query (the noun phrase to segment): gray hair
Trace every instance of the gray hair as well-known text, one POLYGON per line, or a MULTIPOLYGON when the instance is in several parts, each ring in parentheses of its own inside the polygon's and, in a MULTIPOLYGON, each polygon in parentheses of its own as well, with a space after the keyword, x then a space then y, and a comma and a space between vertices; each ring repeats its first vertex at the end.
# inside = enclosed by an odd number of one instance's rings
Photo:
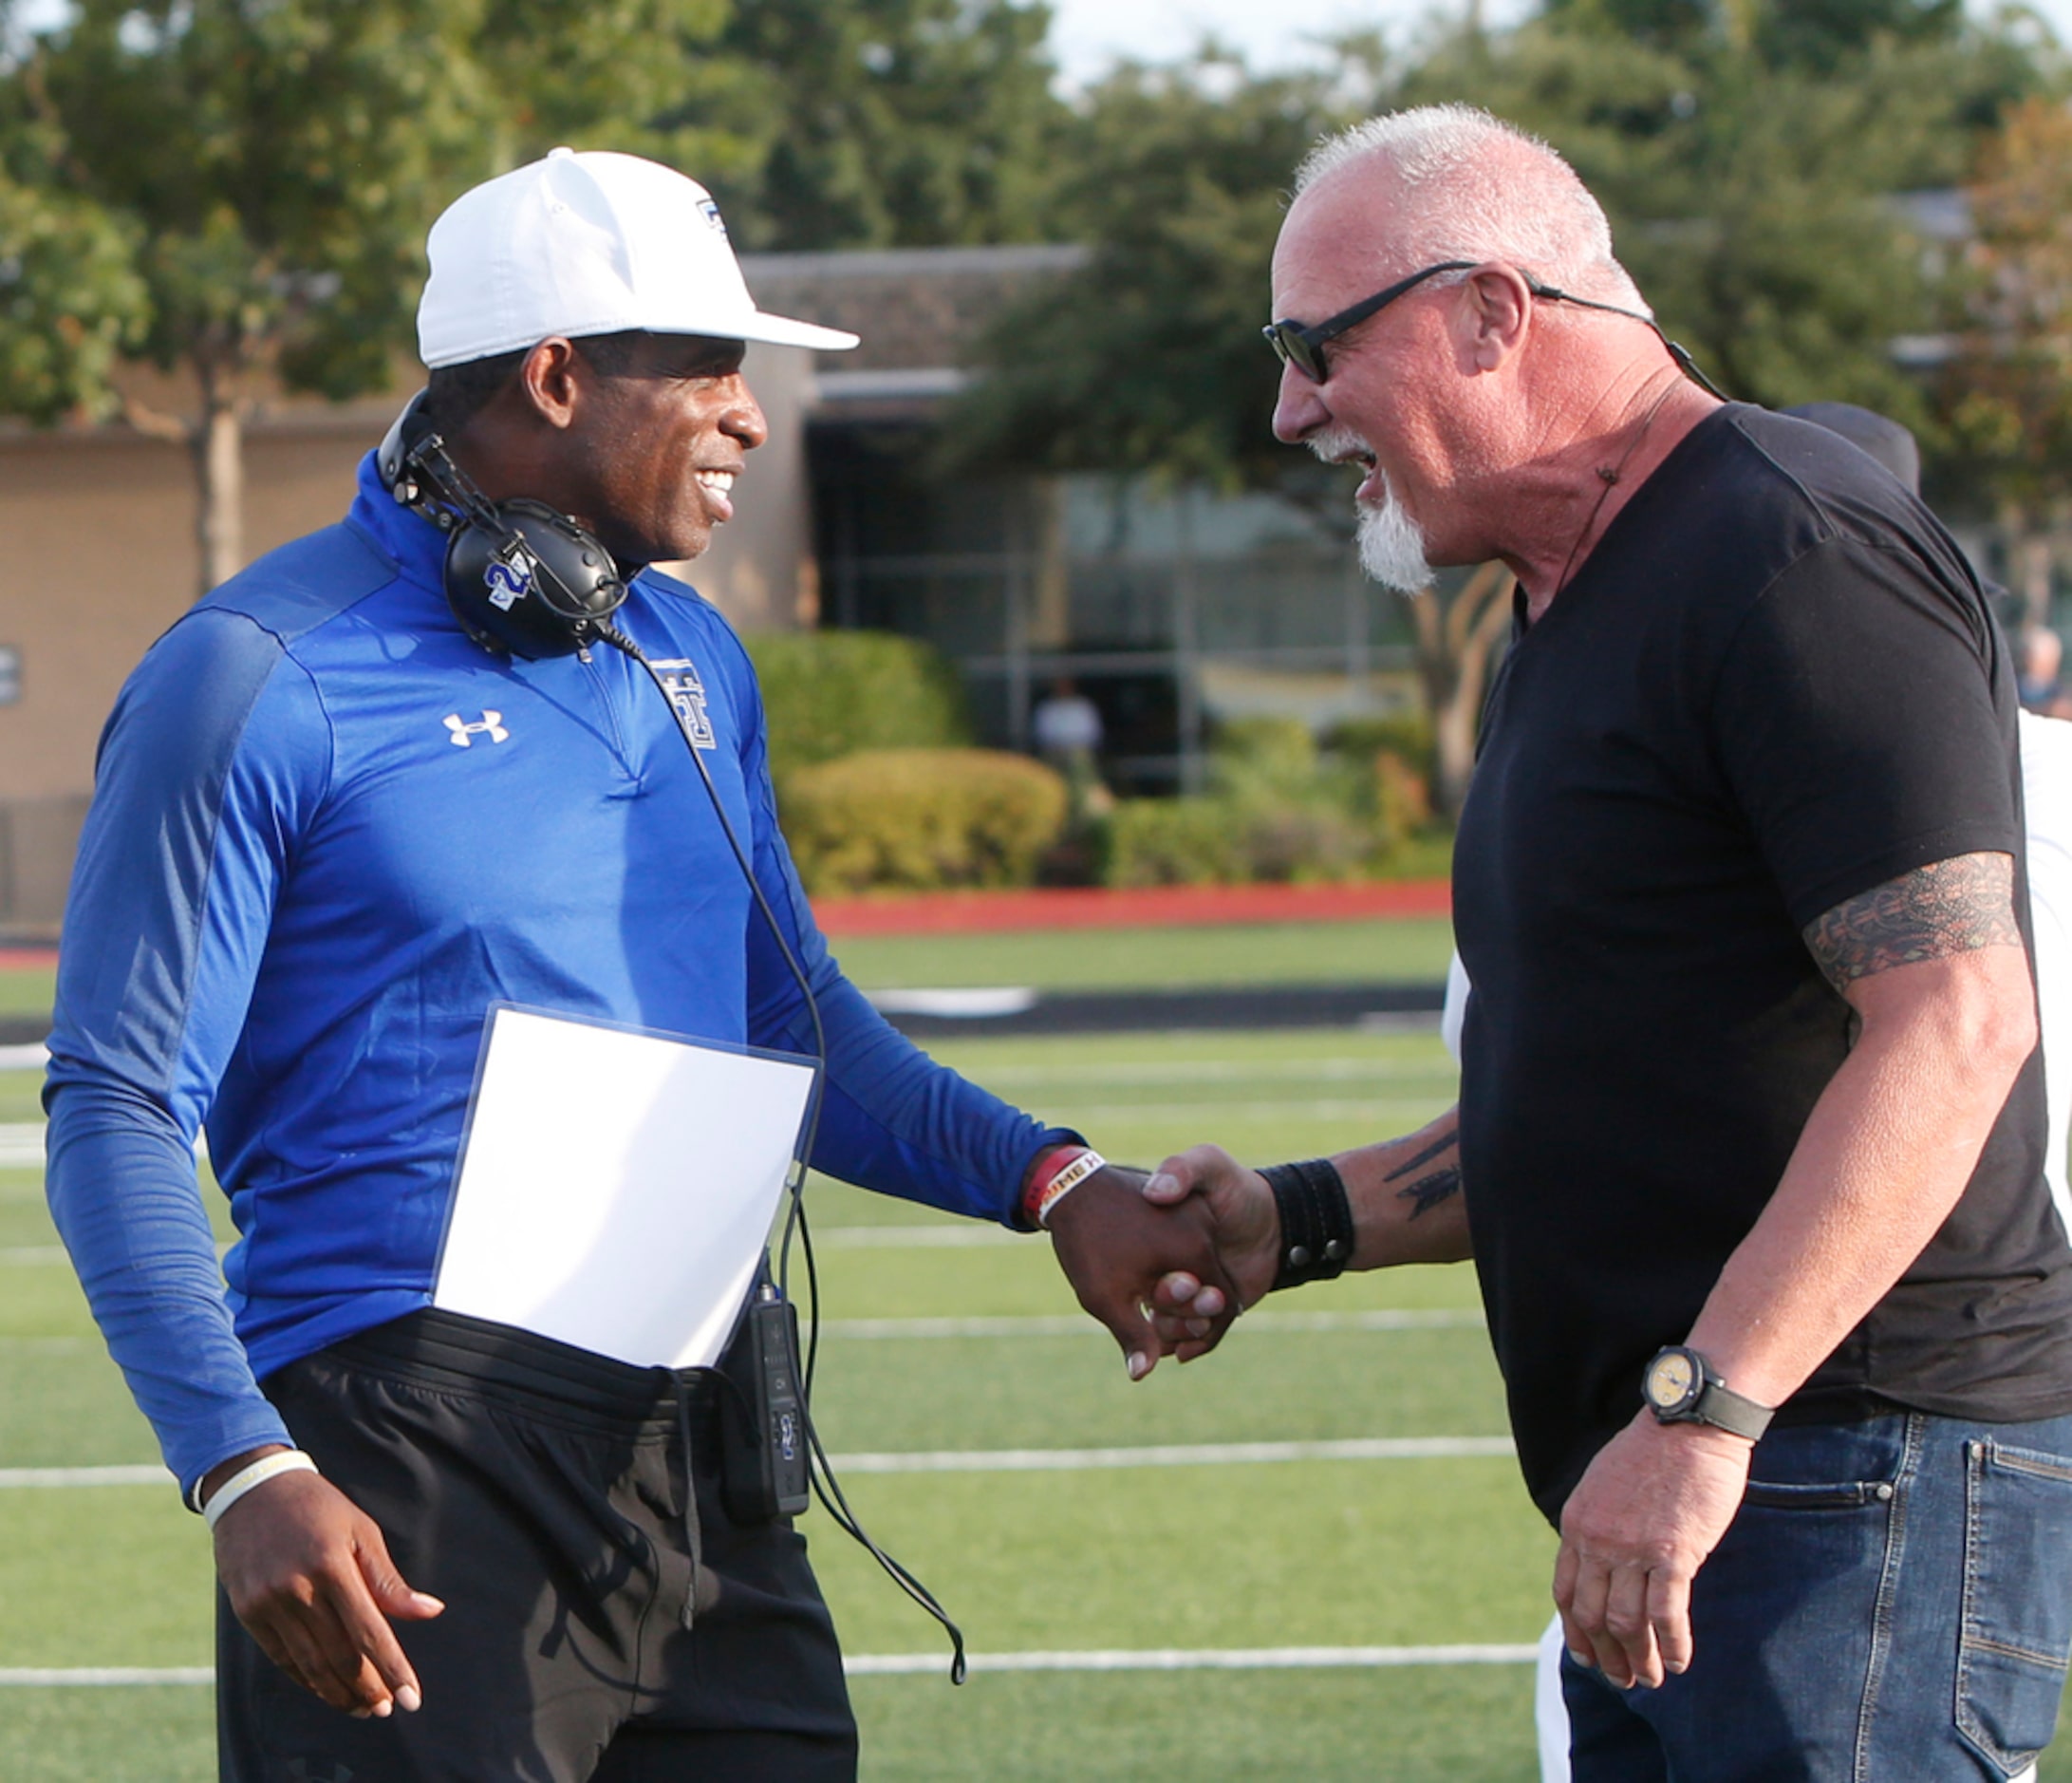
POLYGON ((1377 116, 1321 140, 1296 170, 1295 192, 1298 196, 1324 178, 1362 162, 1380 162, 1404 196, 1403 211, 1388 247, 1414 267, 1449 260, 1507 261, 1543 282, 1652 315, 1633 280, 1615 256, 1609 224, 1602 208, 1562 157, 1545 142, 1477 107, 1449 103, 1377 116))

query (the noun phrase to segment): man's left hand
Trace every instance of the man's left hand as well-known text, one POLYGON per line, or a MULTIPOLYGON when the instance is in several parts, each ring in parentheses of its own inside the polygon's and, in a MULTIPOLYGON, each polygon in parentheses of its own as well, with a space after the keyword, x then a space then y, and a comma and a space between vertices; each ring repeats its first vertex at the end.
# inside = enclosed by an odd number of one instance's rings
POLYGON ((1140 1176, 1107 1165, 1054 1204, 1047 1218, 1055 1254, 1082 1306, 1116 1337, 1132 1380, 1148 1376, 1162 1349, 1160 1339, 1147 1312, 1162 1278, 1178 1270, 1223 1290, 1223 1312, 1209 1323, 1218 1337, 1236 1314, 1241 1299, 1217 1258, 1206 1205, 1198 1197, 1166 1210, 1144 1199, 1140 1176))
POLYGON ((1645 1409, 1598 1454, 1565 1504, 1553 1587, 1568 1648, 1580 1663, 1595 1664, 1616 1687, 1660 1686, 1667 1674, 1684 1672, 1693 1656, 1689 1603, 1692 1579, 1740 1511, 1754 1444, 1713 1427, 1693 1423, 1662 1425, 1645 1409))

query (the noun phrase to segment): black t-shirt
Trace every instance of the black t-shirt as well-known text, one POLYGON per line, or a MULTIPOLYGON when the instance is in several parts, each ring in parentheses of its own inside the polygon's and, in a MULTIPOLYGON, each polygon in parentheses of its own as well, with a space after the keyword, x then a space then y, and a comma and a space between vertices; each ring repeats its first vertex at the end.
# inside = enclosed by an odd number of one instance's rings
MULTIPOLYGON (((1551 1519, 1596 1451, 1638 1410, 1640 1373, 1656 1347, 1684 1340, 1724 1265, 1772 1195, 1810 1110, 1851 1045, 1851 1010, 1817 969, 1801 930, 1832 907, 1917 867, 1973 852, 2023 853, 2013 671, 1968 565, 1927 511, 1857 449, 1813 424, 1734 404, 1703 420, 1640 488, 1540 620, 1520 630, 1492 692, 1455 858, 1455 929, 1473 988, 1464 1038, 1461 1155, 1478 1267, 1527 1484, 1551 1519)), ((1997 1422, 2072 1413, 2072 1254, 2044 1186, 2042 1060, 2031 1057, 1959 1205, 1920 1258, 1780 1415, 1789 1421, 1847 1419, 1896 1405, 1997 1422)))

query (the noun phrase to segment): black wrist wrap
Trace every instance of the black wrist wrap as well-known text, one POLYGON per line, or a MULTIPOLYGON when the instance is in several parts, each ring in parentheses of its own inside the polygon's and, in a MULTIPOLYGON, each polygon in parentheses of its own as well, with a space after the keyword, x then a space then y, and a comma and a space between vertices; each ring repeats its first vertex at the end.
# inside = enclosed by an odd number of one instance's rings
POLYGON ((1335 1167, 1326 1158, 1270 1166, 1260 1173, 1275 1195, 1280 1222, 1279 1267, 1272 1286, 1276 1290, 1336 1277, 1346 1268, 1353 1248, 1353 1224, 1346 1190, 1335 1167))

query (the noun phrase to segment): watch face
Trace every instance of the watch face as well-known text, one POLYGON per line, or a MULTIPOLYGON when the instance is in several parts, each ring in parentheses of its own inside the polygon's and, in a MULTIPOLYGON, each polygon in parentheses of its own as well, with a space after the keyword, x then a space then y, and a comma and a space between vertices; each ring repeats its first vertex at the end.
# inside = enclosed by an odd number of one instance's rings
POLYGON ((1695 1397, 1700 1380, 1690 1354, 1681 1349, 1668 1349, 1659 1354, 1650 1365, 1645 1381, 1645 1395, 1651 1405, 1658 1411, 1675 1411, 1689 1403, 1695 1397))

